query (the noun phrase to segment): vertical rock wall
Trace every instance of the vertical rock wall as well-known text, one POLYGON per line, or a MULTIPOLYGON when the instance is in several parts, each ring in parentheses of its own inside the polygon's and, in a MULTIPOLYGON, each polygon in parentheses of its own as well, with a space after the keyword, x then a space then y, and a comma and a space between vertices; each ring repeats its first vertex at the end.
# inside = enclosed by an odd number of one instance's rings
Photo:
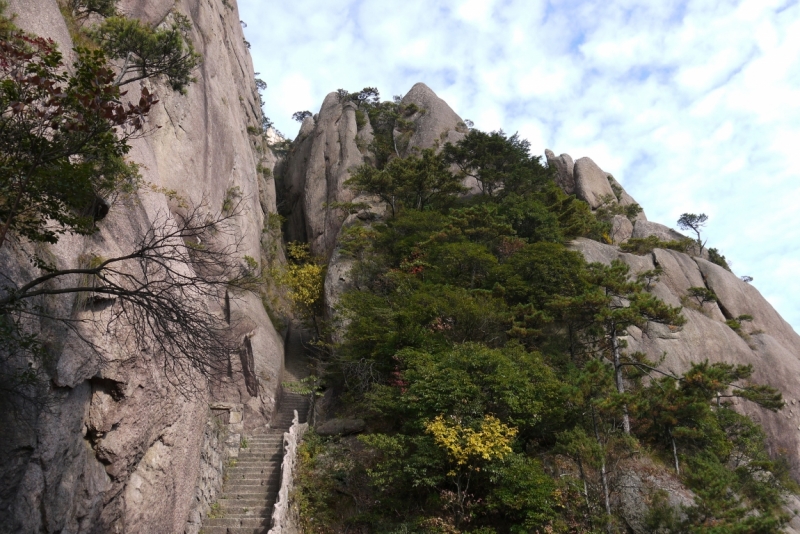
MULTIPOLYGON (((246 359, 232 354, 230 376, 212 389, 205 388, 185 397, 165 378, 158 356, 141 353, 130 359, 127 347, 95 330, 86 333, 103 351, 101 362, 76 339, 48 324, 38 325, 54 353, 50 407, 21 421, 3 421, 2 460, 0 464, 0 532, 183 532, 191 511, 202 512, 204 498, 195 496, 198 486, 211 493, 222 472, 210 467, 219 462, 208 434, 209 402, 222 401, 243 406, 242 428, 264 426, 272 411, 283 362, 283 345, 257 295, 231 295, 231 316, 246 359)), ((68 236, 43 252, 61 268, 75 266, 79 255, 88 253, 108 257, 130 250, 137 236, 158 218, 180 212, 185 204, 205 204, 210 211, 218 211, 228 194, 242 200, 242 212, 236 217, 233 239, 241 242, 240 254, 265 260, 265 217, 276 209, 274 183, 256 172, 258 163, 271 169, 276 161, 261 138, 248 134, 247 126, 259 127, 260 114, 252 64, 244 41, 235 0, 120 0, 121 11, 155 25, 161 23, 173 8, 189 17, 193 25, 192 40, 204 60, 185 96, 153 81, 145 85, 161 99, 147 122, 160 128, 133 142, 130 158, 141 165, 142 177, 153 186, 142 191, 134 201, 113 206, 97 234, 87 237, 68 236)), ((12 0, 9 11, 18 13, 17 24, 25 30, 56 40, 63 51, 71 50, 70 36, 54 0, 12 0)), ((0 259, 4 271, 24 276, 32 249, 21 244, 0 259)), ((67 298, 50 304, 69 316, 73 303, 67 298)))

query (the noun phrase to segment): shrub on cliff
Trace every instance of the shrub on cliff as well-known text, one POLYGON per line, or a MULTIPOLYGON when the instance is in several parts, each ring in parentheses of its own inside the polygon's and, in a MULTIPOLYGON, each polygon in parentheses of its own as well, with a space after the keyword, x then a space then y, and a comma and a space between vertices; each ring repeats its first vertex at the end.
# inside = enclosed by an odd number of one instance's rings
MULTIPOLYGON (((677 531, 737 531, 774 531, 786 520, 779 507, 789 484, 779 462, 770 461, 754 422, 733 412, 723 399, 731 395, 755 401, 768 409, 779 409, 783 402, 776 390, 748 382, 752 369, 721 364, 697 366, 679 377, 625 347, 629 331, 656 322, 674 331, 684 322, 679 310, 650 294, 658 269, 634 275, 624 263, 590 264, 564 245, 569 238, 600 235, 603 225, 585 204, 542 181, 524 142, 498 134, 473 134, 472 141, 450 149, 463 165, 459 180, 468 174, 484 181, 484 194, 467 197, 446 196, 446 202, 416 202, 398 187, 394 169, 414 169, 420 159, 390 159, 381 170, 361 168, 354 182, 395 208, 383 221, 345 231, 344 246, 355 262, 351 288, 339 299, 337 342, 331 353, 325 380, 341 401, 330 409, 365 417, 369 433, 351 441, 314 442, 319 459, 337 456, 333 473, 300 466, 304 479, 298 498, 309 506, 301 519, 311 531, 416 532, 621 532, 625 528, 616 503, 626 466, 647 454, 662 476, 673 469, 698 497, 688 516, 656 509, 651 522, 669 519, 677 531), (310 521, 313 517, 336 517, 336 528, 310 521)), ((633 245, 637 252, 664 244, 648 238, 633 245)))

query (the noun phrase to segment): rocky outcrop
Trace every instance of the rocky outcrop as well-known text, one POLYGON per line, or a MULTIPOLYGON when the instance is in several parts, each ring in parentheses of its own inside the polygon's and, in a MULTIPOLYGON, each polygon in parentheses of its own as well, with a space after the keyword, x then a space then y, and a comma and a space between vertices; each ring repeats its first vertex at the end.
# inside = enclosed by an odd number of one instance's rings
POLYGON ((549 149, 545 149, 545 156, 549 166, 554 167, 556 172, 555 177, 556 182, 562 190, 569 195, 575 194, 576 190, 574 172, 574 162, 569 154, 562 154, 558 157, 549 149))
MULTIPOLYGON (((2 461, 0 498, 1 532, 183 532, 191 511, 203 513, 203 505, 196 493, 199 486, 209 495, 221 482, 221 473, 208 467, 217 461, 208 452, 215 447, 206 439, 210 402, 223 401, 242 406, 241 425, 245 428, 263 427, 269 421, 282 368, 282 343, 257 295, 230 295, 231 334, 241 341, 243 357, 231 357, 229 373, 214 388, 200 387, 190 396, 182 395, 164 375, 162 362, 155 354, 128 355, 129 348, 91 328, 83 333, 104 350, 100 359, 74 338, 45 323, 39 326, 45 339, 55 339, 49 409, 31 414, 24 423, 1 421, 6 431, 2 445, 2 461)), ((182 205, 205 205, 216 212, 230 194, 241 200, 242 211, 235 220, 229 240, 239 243, 241 254, 264 260, 264 220, 275 208, 274 183, 256 171, 258 164, 269 170, 275 162, 259 137, 248 134, 247 127, 259 125, 260 113, 252 65, 245 46, 235 2, 219 0, 152 1, 121 0, 120 11, 156 25, 174 8, 187 15, 193 23, 191 38, 204 60, 185 96, 153 81, 144 84, 161 99, 147 120, 158 129, 132 142, 131 159, 140 164, 143 179, 152 186, 127 204, 115 203, 95 236, 66 236, 45 252, 60 268, 75 266, 81 253, 109 257, 130 249, 138 235, 158 218, 181 212, 182 205)), ((13 0, 8 11, 19 13, 16 23, 25 30, 56 40, 63 51, 72 50, 69 35, 54 0, 13 0)), ((0 258, 4 272, 21 272, 29 268, 25 246, 0 258)), ((73 302, 63 298, 54 304, 68 316, 73 302)), ((192 376, 178 376, 188 384, 192 376)))
POLYGON ((634 226, 628 218, 622 215, 616 215, 611 219, 612 226, 610 236, 613 243, 618 244, 628 240, 632 236, 633 232, 634 226))
MULTIPOLYGON (((557 158, 552 150, 546 148, 545 157, 549 167, 554 169, 554 178, 557 185, 568 195, 574 194, 577 198, 586 202, 594 210, 600 208, 605 201, 625 207, 638 204, 632 196, 628 194, 619 182, 610 174, 602 170, 594 161, 587 157, 581 158, 574 162, 569 154, 561 154, 557 158)), ((624 224, 620 227, 620 222, 612 221, 614 235, 625 237, 613 238, 615 243, 621 242, 631 237, 638 237, 629 232, 628 225, 624 224)), ((646 214, 642 210, 631 220, 635 222, 647 221, 646 214)))
POLYGON ((395 142, 403 156, 428 148, 440 148, 449 142, 454 144, 463 138, 468 131, 465 123, 450 107, 447 103, 436 95, 433 90, 423 83, 417 83, 411 89, 400 101, 404 104, 415 104, 420 110, 406 119, 413 123, 412 131, 405 133, 395 130, 394 134, 395 142))
POLYGON ((338 94, 334 92, 327 95, 318 114, 305 119, 288 158, 283 178, 284 194, 288 207, 287 238, 291 241, 307 241, 314 254, 329 257, 342 223, 341 211, 330 207, 334 202, 349 202, 354 195, 343 185, 353 169, 364 163, 364 157, 356 141, 358 131, 356 119, 356 105, 352 102, 341 102, 338 94))
POLYGON ((800 338, 753 286, 742 281, 730 272, 703 259, 674 251, 656 249, 646 257, 623 253, 616 247, 585 239, 578 239, 571 245, 589 260, 608 264, 617 258, 629 265, 633 275, 660 266, 664 272, 652 289, 654 294, 671 305, 687 304, 682 311, 688 322, 679 330, 652 323, 644 332, 636 328, 629 329, 629 351, 643 351, 655 361, 666 354, 663 367, 675 373, 685 371, 693 363, 705 360, 755 366, 754 380, 780 389, 789 405, 782 411, 775 414, 745 401, 739 401, 736 407, 760 423, 767 434, 771 452, 788 455, 793 475, 800 478, 800 467, 794 459, 800 458, 800 381, 800 338), (715 291, 719 299, 719 304, 705 304, 703 308, 698 308, 685 299, 689 287, 706 287, 715 291), (739 334, 723 321, 745 314, 754 318, 739 334))
MULTIPOLYGON (((280 174, 279 192, 284 203, 287 220, 286 230, 287 240, 308 242, 313 253, 328 258, 332 256, 338 234, 347 215, 332 207, 335 202, 363 201, 353 198, 353 193, 344 186, 352 171, 365 162, 375 162, 369 148, 373 138, 373 128, 367 119, 359 129, 357 112, 364 118, 367 114, 351 101, 342 102, 338 93, 333 92, 327 95, 318 113, 305 119, 280 174)), ((420 109, 403 119, 411 126, 392 132, 398 155, 406 156, 427 148, 442 148, 446 142, 456 143, 468 132, 463 120, 425 84, 417 83, 400 101, 406 105, 413 104, 420 109)))
POLYGON ((644 220, 637 220, 633 227, 632 238, 645 238, 653 236, 662 241, 679 241, 686 238, 686 236, 662 224, 644 220))
POLYGON ((602 205, 604 198, 616 199, 616 197, 606 174, 594 161, 587 157, 584 157, 577 160, 574 165, 575 187, 575 192, 578 198, 588 203, 592 209, 596 209, 602 205))

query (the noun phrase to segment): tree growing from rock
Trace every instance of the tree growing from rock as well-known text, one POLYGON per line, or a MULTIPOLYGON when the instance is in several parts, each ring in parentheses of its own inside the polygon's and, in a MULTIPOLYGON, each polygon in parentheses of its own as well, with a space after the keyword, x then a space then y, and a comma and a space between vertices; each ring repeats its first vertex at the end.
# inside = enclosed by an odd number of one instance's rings
MULTIPOLYGON (((685 319, 680 313, 680 308, 669 306, 647 291, 644 281, 631 279, 629 266, 617 259, 609 265, 595 263, 589 264, 587 279, 590 289, 575 297, 554 299, 552 306, 563 319, 576 325, 584 333, 587 351, 607 357, 613 366, 616 390, 621 395, 625 395, 624 372, 625 367, 651 367, 648 363, 624 353, 625 343, 620 337, 627 335, 627 329, 634 326, 643 329, 651 322, 677 327, 685 324, 685 319)), ((622 421, 624 432, 630 435, 631 427, 627 404, 623 403, 622 421)))
POLYGON ((197 80, 191 74, 199 64, 201 57, 195 50, 189 36, 192 26, 187 16, 177 12, 171 12, 170 21, 165 27, 153 28, 139 20, 118 16, 109 17, 88 33, 94 39, 110 59, 121 62, 115 84, 121 86, 145 79, 164 78, 173 90, 183 93, 190 84, 197 80))
POLYGON ((0 174, 0 248, 4 245, 11 233, 34 241, 54 243, 63 232, 86 234, 95 231, 95 221, 104 215, 98 196, 136 187, 138 174, 136 166, 125 161, 129 139, 144 132, 145 119, 158 99, 144 87, 137 103, 126 106, 120 101, 122 94, 115 83, 116 76, 100 51, 78 50, 78 59, 70 74, 63 63, 63 57, 52 42, 15 31, 5 37, 0 45, 0 157, 3 161, 0 174))
POLYGON ((705 244, 701 238, 701 229, 707 224, 708 216, 702 213, 701 214, 683 213, 679 218, 677 222, 679 228, 695 232, 700 255, 702 252, 705 244))
POLYGON ((490 197, 495 196, 499 191, 520 193, 541 187, 546 181, 546 173, 538 158, 530 155, 530 143, 515 134, 509 137, 500 131, 488 133, 472 129, 463 140, 454 145, 449 143, 444 147, 443 154, 447 163, 455 165, 459 170, 459 178, 472 178, 477 181, 482 193, 490 197))
POLYGON ((344 184, 358 191, 377 196, 390 207, 393 216, 404 207, 422 211, 432 206, 447 202, 465 190, 460 179, 451 173, 444 159, 431 149, 425 149, 420 157, 394 158, 383 169, 379 170, 369 165, 360 166, 344 184))
POLYGON ((307 117, 311 117, 312 113, 307 110, 303 110, 305 111, 300 111, 296 112, 292 115, 292 119, 294 120, 302 123, 307 117))

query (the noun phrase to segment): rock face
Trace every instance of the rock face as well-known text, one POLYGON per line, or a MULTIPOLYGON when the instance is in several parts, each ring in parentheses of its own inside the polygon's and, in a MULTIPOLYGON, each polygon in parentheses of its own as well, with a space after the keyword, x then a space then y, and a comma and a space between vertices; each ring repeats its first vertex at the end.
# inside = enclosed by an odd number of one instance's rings
POLYGON ((644 220, 637 220, 633 228, 632 237, 635 238, 644 238, 654 236, 663 241, 681 240, 687 238, 684 235, 662 224, 644 220))
POLYGON ((616 198, 615 194, 609 182, 607 174, 588 157, 577 159, 574 166, 575 186, 575 190, 577 197, 589 204, 592 209, 596 209, 603 204, 603 198, 616 198))
MULTIPOLYGON (((92 330, 86 335, 105 351, 101 362, 73 337, 48 325, 41 325, 42 336, 53 341, 51 408, 31 415, 22 423, 3 420, 0 471, 0 532, 183 532, 189 516, 204 512, 221 482, 217 443, 206 434, 211 415, 210 403, 221 400, 243 408, 225 422, 233 430, 265 426, 272 412, 283 361, 283 344, 257 296, 231 294, 232 335, 241 341, 241 353, 231 357, 229 377, 186 398, 165 378, 159 358, 145 353, 126 359, 126 348, 92 330)), ((226 197, 234 194, 244 202, 230 239, 241 242, 241 253, 265 262, 264 219, 275 210, 275 183, 256 172, 257 163, 271 170, 275 160, 259 138, 248 134, 247 127, 259 125, 260 114, 252 63, 244 44, 235 2, 219 0, 148 1, 121 0, 120 11, 156 25, 174 8, 187 15, 193 23, 191 38, 204 59, 184 96, 155 81, 145 85, 161 99, 147 121, 162 128, 132 142, 131 159, 140 164, 143 178, 154 186, 152 191, 141 192, 134 203, 114 205, 95 236, 66 236, 47 252, 60 269, 75 266, 80 254, 115 255, 131 249, 136 238, 157 219, 181 211, 180 201, 219 210, 226 197)), ((17 24, 25 30, 54 39, 64 51, 72 50, 68 31, 54 0, 13 0, 8 11, 18 13, 17 24)), ((0 269, 22 275, 28 267, 27 249, 21 245, 0 256, 0 269)), ((65 298, 56 305, 68 316, 73 303, 65 298)))
MULTIPOLYGON (((287 221, 286 230, 288 241, 309 241, 312 253, 328 258, 332 256, 338 234, 347 215, 331 207, 334 202, 362 201, 366 199, 354 199, 353 193, 344 186, 352 171, 363 163, 374 161, 369 149, 374 133, 368 120, 359 128, 356 113, 366 114, 350 101, 342 103, 338 94, 334 92, 327 95, 318 114, 305 119, 280 174, 279 193, 285 205, 287 221)), ((463 120, 425 84, 417 83, 402 99, 402 104, 415 104, 420 110, 405 118, 413 127, 402 132, 395 130, 393 134, 398 153, 403 156, 428 148, 442 148, 447 141, 455 143, 468 132, 463 120)))
POLYGON ((613 243, 618 244, 627 240, 632 236, 633 232, 634 226, 628 218, 622 215, 615 215, 612 220, 611 238, 613 243))
POLYGON ((779 413, 773 413, 741 400, 736 407, 751 416, 763 426, 772 452, 785 454, 789 457, 793 476, 800 479, 800 466, 796 460, 800 455, 800 408, 797 404, 800 394, 800 337, 779 315, 754 287, 742 281, 732 273, 703 259, 672 251, 656 249, 648 256, 638 256, 620 252, 616 247, 581 238, 571 245, 583 254, 587 260, 608 263, 618 258, 630 266, 633 275, 659 266, 665 271, 653 288, 653 293, 670 305, 681 305, 689 287, 706 287, 715 291, 720 300, 718 304, 706 304, 701 310, 686 306, 683 311, 688 323, 680 329, 673 331, 661 325, 651 325, 646 332, 631 327, 628 339, 630 351, 642 351, 657 360, 665 352, 664 368, 677 373, 687 370, 692 362, 705 361, 755 365, 753 380, 779 388, 789 405, 779 413), (752 315, 754 320, 743 328, 745 336, 740 336, 723 321, 745 314, 752 315))
MULTIPOLYGON (((638 204, 632 196, 628 194, 619 182, 610 174, 602 170, 594 161, 587 157, 581 158, 574 162, 569 154, 561 154, 557 158, 552 150, 546 148, 545 156, 549 166, 555 169, 555 182, 568 196, 573 194, 578 198, 586 202, 594 211, 603 205, 603 199, 608 199, 613 204, 618 204, 623 207, 638 204)), ((612 221, 614 235, 626 237, 614 238, 614 242, 619 243, 631 237, 627 223, 620 226, 619 222, 612 221)), ((646 214, 642 211, 632 220, 637 221, 647 221, 646 214)))
POLYGON ((407 119, 414 123, 413 131, 407 139, 398 130, 394 132, 395 141, 401 151, 401 155, 406 156, 414 151, 429 148, 440 148, 449 142, 454 144, 463 138, 467 131, 466 124, 450 107, 445 101, 441 99, 424 83, 416 83, 402 99, 402 104, 414 104, 422 109, 407 119))
POLYGON ((556 168, 556 183, 569 195, 575 194, 576 190, 574 172, 574 163, 569 154, 562 154, 558 157, 549 149, 545 149, 545 156, 549 166, 556 168))
POLYGON ((314 254, 329 257, 342 222, 340 212, 330 207, 333 202, 349 202, 354 195, 343 185, 353 169, 364 163, 364 157, 356 141, 358 131, 356 119, 356 105, 351 102, 342 103, 336 92, 327 95, 318 114, 305 119, 287 161, 283 179, 283 194, 288 205, 287 238, 291 241, 308 241, 314 254))

